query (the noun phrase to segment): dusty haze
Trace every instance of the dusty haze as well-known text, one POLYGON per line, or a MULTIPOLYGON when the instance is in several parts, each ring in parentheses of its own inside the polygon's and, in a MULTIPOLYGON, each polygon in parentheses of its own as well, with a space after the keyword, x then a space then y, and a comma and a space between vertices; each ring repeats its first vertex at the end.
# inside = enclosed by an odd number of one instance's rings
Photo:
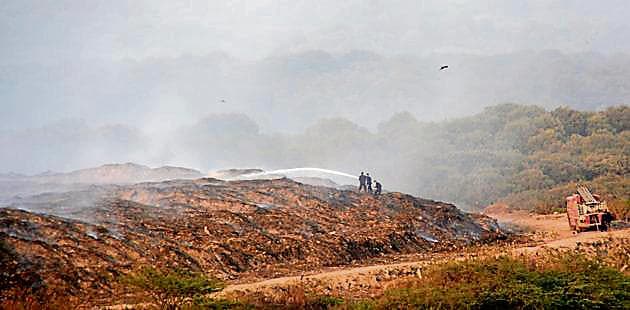
POLYGON ((348 1, 340 4, 336 1, 184 1, 176 5, 171 1, 94 1, 2 1, 0 13, 0 171, 33 174, 48 170, 66 171, 113 162, 136 162, 153 166, 175 165, 207 170, 234 167, 288 168, 309 165, 354 173, 374 167, 400 189, 413 189, 417 185, 398 182, 394 173, 423 159, 388 164, 387 160, 400 149, 382 146, 392 124, 405 121, 417 127, 482 112, 484 107, 507 102, 534 104, 547 108, 564 105, 583 110, 596 110, 627 103, 630 95, 630 7, 623 1, 348 1), (438 71, 440 65, 450 65, 448 70, 438 71))

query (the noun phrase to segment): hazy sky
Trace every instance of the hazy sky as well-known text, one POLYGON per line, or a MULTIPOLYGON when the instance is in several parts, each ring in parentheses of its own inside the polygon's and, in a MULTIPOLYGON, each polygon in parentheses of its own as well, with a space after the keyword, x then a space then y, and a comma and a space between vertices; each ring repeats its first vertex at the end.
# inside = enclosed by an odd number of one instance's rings
POLYGON ((274 55, 316 49, 338 52, 360 49, 387 55, 443 52, 456 53, 498 54, 524 50, 556 49, 566 52, 598 51, 608 53, 630 51, 630 6, 625 0, 611 1, 530 0, 526 1, 422 1, 333 1, 327 0, 309 1, 293 0, 271 1, 266 0, 250 1, 70 1, 60 0, 46 1, 2 0, 0 4, 0 61, 5 64, 33 61, 45 62, 61 58, 111 59, 156 57, 205 54, 215 51, 222 51, 239 58, 257 59, 274 55))
MULTIPOLYGON (((421 121, 436 121, 473 114, 490 105, 507 102, 537 104, 549 109, 563 104, 579 109, 600 109, 611 105, 626 104, 630 99, 630 15, 629 1, 446 1, 302 0, 210 1, 57 1, 0 0, 0 157, 6 160, 0 171, 66 170, 84 165, 110 161, 143 161, 144 143, 161 154, 178 154, 166 144, 164 136, 181 131, 205 119, 223 119, 231 113, 247 116, 262 133, 300 133, 324 118, 343 117, 371 131, 395 114, 407 111, 421 121), (24 161, 14 148, 37 160, 36 166, 24 161), (446 63, 451 67, 444 72, 437 69, 446 63)), ((243 129, 225 125, 226 130, 243 129)))

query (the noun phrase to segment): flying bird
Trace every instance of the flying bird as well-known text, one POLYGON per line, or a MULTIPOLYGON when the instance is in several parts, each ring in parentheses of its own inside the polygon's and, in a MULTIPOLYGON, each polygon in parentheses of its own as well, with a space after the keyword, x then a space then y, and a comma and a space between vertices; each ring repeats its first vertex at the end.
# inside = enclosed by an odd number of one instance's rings
POLYGON ((225 103, 227 101, 223 99, 220 100, 221 103, 225 103))
POLYGON ((448 68, 448 65, 443 65, 445 66, 441 66, 439 70, 440 70, 440 71, 448 68))

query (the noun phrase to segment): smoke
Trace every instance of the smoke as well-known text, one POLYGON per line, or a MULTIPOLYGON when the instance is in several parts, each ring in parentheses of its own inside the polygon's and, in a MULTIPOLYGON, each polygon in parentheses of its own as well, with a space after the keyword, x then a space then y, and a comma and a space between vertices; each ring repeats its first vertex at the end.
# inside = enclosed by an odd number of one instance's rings
POLYGON ((272 171, 265 172, 264 174, 285 174, 289 175, 293 173, 307 173, 312 172, 317 173, 330 174, 350 178, 354 180, 357 176, 342 172, 326 169, 320 168, 316 168, 302 167, 300 168, 281 169, 272 171))
POLYGON ((536 104, 548 109, 563 105, 585 110, 595 110, 630 101, 630 7, 623 1, 386 1, 323 1, 184 1, 135 1, 131 3, 103 1, 87 4, 71 1, 34 2, 26 1, 3 1, 0 5, 0 125, 0 171, 33 174, 49 170, 66 171, 115 162, 134 162, 155 166, 170 165, 191 167, 205 171, 233 167, 258 167, 270 170, 292 167, 318 167, 352 173, 369 170, 389 188, 413 191, 435 185, 431 180, 443 178, 450 167, 438 165, 435 156, 453 150, 447 138, 431 130, 447 121, 478 113, 488 106, 509 102, 536 104), (419 171, 430 168, 433 173, 421 176, 419 171), (448 70, 437 70, 443 65, 450 65, 448 70))
POLYGON ((161 0, 125 2, 99 1, 89 4, 72 1, 55 1, 41 2, 9 0, 0 5, 0 18, 3 22, 0 28, 0 59, 4 62, 48 62, 58 59, 139 59, 204 55, 218 50, 241 59, 256 60, 288 52, 297 53, 312 50, 323 50, 343 53, 353 50, 370 50, 383 55, 446 53, 457 53, 491 55, 527 50, 557 49, 573 53, 590 51, 612 53, 628 50, 629 9, 624 0, 592 1, 513 1, 483 0, 474 2, 457 0, 389 1, 378 0, 369 2, 353 0, 342 3, 330 0, 316 1, 205 1, 195 0, 180 2, 161 0))
POLYGON ((0 103, 0 129, 10 130, 41 127, 62 119, 82 119, 94 125, 122 124, 150 132, 174 129, 213 113, 244 113, 255 119, 264 131, 299 132, 322 118, 343 117, 369 129, 400 111, 409 111, 422 120, 438 120, 469 115, 486 106, 504 102, 519 102, 553 106, 564 104, 587 109, 625 102, 628 97, 630 34, 629 8, 624 1, 447 1, 347 1, 341 4, 335 1, 231 1, 227 2, 189 1, 178 3, 168 1, 100 2, 90 5, 69 1, 38 2, 9 0, 0 4, 0 103), (437 71, 444 64, 450 65, 449 71, 437 71))
POLYGON ((330 180, 339 185, 354 185, 357 181, 357 176, 342 172, 323 168, 303 167, 298 168, 280 169, 276 170, 252 173, 239 176, 238 179, 256 179, 260 178, 280 176, 292 178, 296 177, 298 178, 318 178, 330 180))
POLYGON ((420 120, 437 121, 465 116, 481 111, 483 107, 505 102, 533 103, 550 108, 563 104, 580 109, 596 109, 625 102, 630 98, 630 55, 566 54, 555 52, 528 52, 491 56, 446 55, 390 57, 370 52, 354 52, 335 54, 322 51, 282 55, 253 62, 247 62, 215 54, 199 57, 162 58, 131 62, 106 62, 79 60, 73 65, 47 66, 32 64, 0 68, 0 77, 4 82, 0 94, 3 110, 0 116, 0 128, 11 131, 42 127, 69 119, 79 119, 92 126, 124 125, 157 137, 184 126, 190 126, 213 114, 244 114, 255 120, 261 132, 300 132, 324 118, 341 117, 372 130, 381 122, 400 112, 407 111, 420 120), (439 71, 439 66, 448 63, 450 69, 439 71))

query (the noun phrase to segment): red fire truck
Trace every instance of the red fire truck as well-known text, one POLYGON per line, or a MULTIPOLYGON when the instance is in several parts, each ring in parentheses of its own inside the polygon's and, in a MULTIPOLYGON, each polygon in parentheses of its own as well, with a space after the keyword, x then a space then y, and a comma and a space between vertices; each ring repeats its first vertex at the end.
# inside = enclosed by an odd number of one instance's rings
POLYGON ((612 216, 608 209, 605 201, 601 201, 600 195, 592 194, 586 186, 581 185, 577 187, 577 193, 570 196, 566 197, 566 203, 568 222, 572 230, 578 232, 590 229, 596 229, 600 231, 606 231, 612 219, 612 216))

